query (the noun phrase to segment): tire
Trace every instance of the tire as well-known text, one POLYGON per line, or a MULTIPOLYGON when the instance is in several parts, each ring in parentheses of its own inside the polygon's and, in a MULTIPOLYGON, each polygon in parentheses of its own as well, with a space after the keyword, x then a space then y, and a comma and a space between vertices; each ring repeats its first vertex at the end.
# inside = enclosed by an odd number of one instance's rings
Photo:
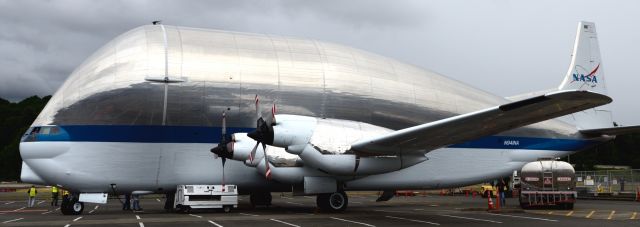
POLYGON ((68 200, 63 200, 61 206, 61 212, 65 215, 81 215, 84 209, 84 203, 82 202, 77 201, 77 199, 66 199, 68 200))
POLYGON ((223 206, 222 211, 225 213, 229 213, 231 210, 231 206, 230 206, 226 205, 228 206, 223 206))
POLYGON ((341 212, 347 209, 348 203, 348 198, 347 194, 343 191, 339 191, 334 193, 320 194, 318 195, 316 201, 319 208, 326 211, 331 212, 341 212))
POLYGON ((566 210, 573 210, 574 206, 574 203, 565 203, 564 205, 563 203, 563 208, 566 210))
POLYGON ((255 193, 251 193, 250 196, 250 202, 252 207, 258 206, 259 205, 270 206, 272 202, 272 197, 270 192, 257 192, 255 193))

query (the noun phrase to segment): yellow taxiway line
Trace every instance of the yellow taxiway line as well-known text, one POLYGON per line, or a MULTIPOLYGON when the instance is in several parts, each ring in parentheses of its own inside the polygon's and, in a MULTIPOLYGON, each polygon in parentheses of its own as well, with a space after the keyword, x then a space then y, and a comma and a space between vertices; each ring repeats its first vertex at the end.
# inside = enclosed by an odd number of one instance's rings
POLYGON ((591 216, 596 212, 593 210, 588 214, 587 213, 586 218, 591 218, 591 216))
POLYGON ((574 212, 575 211, 571 211, 569 212, 564 216, 571 216, 574 212))

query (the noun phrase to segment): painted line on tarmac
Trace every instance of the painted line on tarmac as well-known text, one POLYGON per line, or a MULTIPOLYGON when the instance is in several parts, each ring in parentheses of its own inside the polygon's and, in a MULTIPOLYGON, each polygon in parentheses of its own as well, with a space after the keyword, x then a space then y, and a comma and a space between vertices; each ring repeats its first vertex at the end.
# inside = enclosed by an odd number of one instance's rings
POLYGON ((223 226, 217 223, 210 220, 208 220, 208 222, 218 227, 223 227, 223 226))
POLYGON ((404 220, 413 222, 424 223, 434 225, 439 225, 441 224, 437 223, 425 221, 413 219, 404 218, 400 217, 390 216, 386 216, 384 217, 395 219, 404 220))
POLYGON ((595 212, 593 209, 590 213, 585 216, 585 218, 591 218, 591 217, 595 212))
POLYGON ((77 221, 83 218, 82 216, 80 217, 78 217, 73 220, 73 222, 77 221))
POLYGON ((637 214, 637 212, 633 212, 630 218, 628 218, 632 220, 636 218, 637 214))
POLYGON ((23 207, 19 208, 12 211, 17 211, 25 209, 27 207, 23 207))
POLYGON ((350 203, 361 204, 362 204, 362 202, 352 201, 350 201, 350 203))
POLYGON ((573 215, 574 211, 572 211, 568 212, 565 216, 567 216, 568 217, 573 215))
POLYGON ((90 213, 90 214, 96 211, 99 207, 99 205, 97 205, 94 207, 95 208, 88 212, 90 213))
POLYGON ((439 214, 439 216, 443 216, 447 217, 463 219, 472 220, 488 222, 495 223, 501 223, 503 222, 491 220, 485 219, 472 218, 468 217, 458 216, 442 214, 439 214))
POLYGON ((139 215, 135 215, 137 220, 140 220, 141 219, 139 215))
POLYGON ((53 212, 55 210, 50 210, 52 211, 49 211, 41 213, 42 214, 48 214, 53 212))
POLYGON ((303 205, 305 204, 293 202, 287 201, 286 203, 297 205, 303 205))
POLYGON ((69 224, 67 224, 63 227, 68 227, 72 225, 69 224))
POLYGON ((612 219, 614 214, 615 214, 615 210, 612 210, 608 217, 606 218, 609 220, 611 220, 612 219))
POLYGON ((9 220, 2 222, 4 224, 14 222, 19 221, 25 218, 19 218, 15 219, 9 220))
POLYGON ((4 203, 4 205, 12 204, 16 202, 14 201, 9 201, 11 202, 4 203))
POLYGON ((553 211, 551 211, 547 212, 548 215, 552 215, 553 213, 553 211))
POLYGON ((144 227, 144 226, 143 222, 139 222, 139 227, 144 227))
POLYGON ((36 204, 40 204, 46 202, 45 200, 41 201, 36 204))
POLYGON ((331 219, 338 220, 345 222, 347 222, 363 225, 373 227, 375 227, 375 225, 368 224, 366 223, 360 222, 349 220, 333 217, 330 217, 331 219))
POLYGON ((269 219, 269 220, 281 223, 287 225, 296 227, 300 227, 300 226, 290 223, 275 219, 269 219))
POLYGON ((203 217, 198 215, 192 214, 188 214, 191 216, 199 218, 201 218, 203 217))
POLYGON ((253 214, 243 213, 237 213, 239 214, 249 216, 261 216, 259 215, 253 214))
POLYGON ((157 202, 161 202, 161 200, 157 198, 156 199, 157 202))
POLYGON ((524 216, 512 215, 500 214, 490 213, 486 213, 490 215, 500 216, 516 218, 529 219, 535 220, 539 220, 553 222, 558 222, 558 220, 550 219, 541 218, 531 217, 524 216))

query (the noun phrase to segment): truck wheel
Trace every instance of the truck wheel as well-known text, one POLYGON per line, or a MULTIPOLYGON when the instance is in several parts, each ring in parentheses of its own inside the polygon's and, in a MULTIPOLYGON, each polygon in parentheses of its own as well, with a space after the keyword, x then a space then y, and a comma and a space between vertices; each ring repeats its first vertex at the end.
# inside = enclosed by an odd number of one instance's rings
POLYGON ((528 209, 529 207, 530 206, 526 203, 522 202, 520 202, 520 207, 523 209, 528 209))
POLYGON ((223 206, 223 212, 225 213, 229 213, 231 210, 231 206, 230 206, 226 205, 228 206, 223 206))

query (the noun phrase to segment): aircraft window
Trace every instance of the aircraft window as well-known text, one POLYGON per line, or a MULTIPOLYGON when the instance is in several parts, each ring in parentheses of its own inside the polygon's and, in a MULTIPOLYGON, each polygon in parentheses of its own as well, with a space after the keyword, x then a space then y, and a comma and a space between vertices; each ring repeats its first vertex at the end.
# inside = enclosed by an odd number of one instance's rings
POLYGON ((45 135, 50 133, 50 129, 52 128, 49 127, 44 127, 40 130, 40 134, 44 134, 45 135))
POLYGON ((58 134, 60 131, 59 127, 51 127, 50 132, 50 134, 58 134))

